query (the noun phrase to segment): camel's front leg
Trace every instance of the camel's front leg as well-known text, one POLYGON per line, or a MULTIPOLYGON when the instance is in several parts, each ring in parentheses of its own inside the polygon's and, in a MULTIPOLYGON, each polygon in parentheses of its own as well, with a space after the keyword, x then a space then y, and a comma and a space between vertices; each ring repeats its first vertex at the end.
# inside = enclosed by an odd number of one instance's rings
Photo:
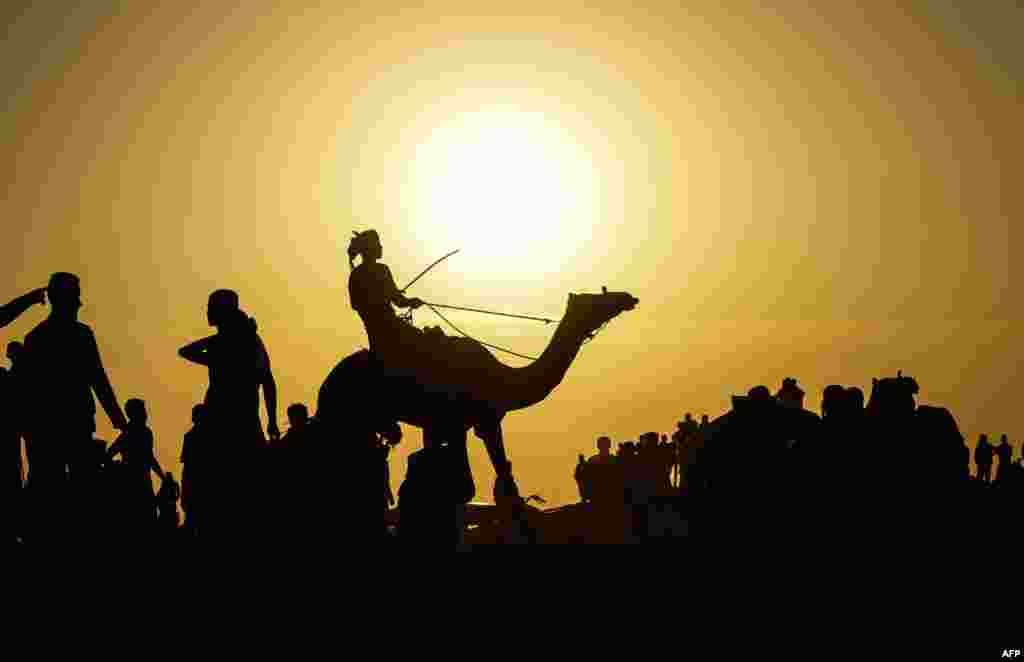
POLYGON ((475 426, 474 430, 477 436, 483 440, 496 475, 494 490, 495 503, 499 505, 512 502, 517 503, 521 501, 517 487, 511 471, 511 464, 507 458, 504 446, 501 426, 499 418, 484 424, 475 426))

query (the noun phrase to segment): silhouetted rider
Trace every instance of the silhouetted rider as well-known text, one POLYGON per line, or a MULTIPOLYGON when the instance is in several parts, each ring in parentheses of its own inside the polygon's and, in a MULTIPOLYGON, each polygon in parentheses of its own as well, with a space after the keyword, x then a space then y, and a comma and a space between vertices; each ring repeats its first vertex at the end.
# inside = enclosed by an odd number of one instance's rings
POLYGON ((351 305, 357 312, 365 325, 371 350, 381 358, 390 358, 407 353, 420 342, 422 333, 396 315, 392 306, 416 309, 424 303, 419 298, 407 298, 400 292, 388 267, 377 261, 384 255, 378 233, 374 230, 355 233, 348 249, 351 272, 348 285, 351 305), (358 266, 354 266, 355 256, 361 256, 362 260, 358 266))

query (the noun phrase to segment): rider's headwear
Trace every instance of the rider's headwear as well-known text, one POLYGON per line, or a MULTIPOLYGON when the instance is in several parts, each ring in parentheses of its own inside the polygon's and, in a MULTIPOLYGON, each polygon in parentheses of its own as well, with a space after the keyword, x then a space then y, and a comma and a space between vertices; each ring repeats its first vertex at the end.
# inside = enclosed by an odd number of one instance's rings
POLYGON ((364 255, 365 259, 365 253, 369 248, 371 241, 375 239, 379 242, 379 236, 376 230, 370 229, 361 232, 353 231, 353 237, 348 248, 348 255, 350 263, 350 269, 354 264, 354 260, 357 255, 364 255))

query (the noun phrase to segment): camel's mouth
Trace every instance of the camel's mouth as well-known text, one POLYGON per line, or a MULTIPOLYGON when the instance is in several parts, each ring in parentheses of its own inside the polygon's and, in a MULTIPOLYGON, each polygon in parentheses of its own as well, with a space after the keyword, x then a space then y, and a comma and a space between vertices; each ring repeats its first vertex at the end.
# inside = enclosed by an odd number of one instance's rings
POLYGON ((624 310, 632 310, 639 304, 639 299, 630 295, 626 295, 626 301, 624 305, 624 310))

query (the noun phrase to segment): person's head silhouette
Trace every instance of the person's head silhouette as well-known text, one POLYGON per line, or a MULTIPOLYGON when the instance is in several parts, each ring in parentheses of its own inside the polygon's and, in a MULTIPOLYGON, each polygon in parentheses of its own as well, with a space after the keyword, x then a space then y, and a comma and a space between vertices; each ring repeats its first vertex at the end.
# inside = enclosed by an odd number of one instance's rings
POLYGON ((350 264, 350 268, 354 267, 354 260, 357 255, 362 257, 363 263, 372 262, 380 259, 383 255, 383 251, 379 236, 376 230, 371 229, 361 232, 353 232, 353 237, 348 248, 348 255, 350 264))
POLYGON ((240 309, 239 296, 235 291, 227 289, 220 289, 215 291, 209 296, 207 310, 207 317, 208 323, 212 326, 219 327, 232 321, 239 313, 240 309))
POLYGON ((308 423, 309 416, 307 407, 303 404, 299 403, 291 404, 287 409, 287 414, 290 426, 296 429, 300 429, 308 423))
POLYGON ((776 396, 777 401, 784 406, 791 408, 798 409, 802 409, 805 392, 797 385, 797 380, 794 378, 786 378, 776 396))
POLYGON ((841 386, 833 384, 826 387, 823 392, 821 407, 822 413, 827 419, 844 413, 848 408, 850 397, 847 390, 841 386))
POLYGON ((144 400, 133 398, 125 402, 125 412, 130 422, 135 425, 145 425, 148 417, 146 410, 144 400))
POLYGON ((771 402, 772 398, 770 391, 767 386, 761 385, 749 389, 747 397, 752 401, 763 403, 771 402))
POLYGON ((75 316, 82 305, 81 300, 80 279, 74 274, 59 271, 51 276, 47 288, 47 295, 54 313, 63 316, 75 316))
POLYGON ((611 445, 611 439, 607 436, 602 436, 597 439, 597 447, 599 451, 602 455, 607 454, 610 449, 611 445))

